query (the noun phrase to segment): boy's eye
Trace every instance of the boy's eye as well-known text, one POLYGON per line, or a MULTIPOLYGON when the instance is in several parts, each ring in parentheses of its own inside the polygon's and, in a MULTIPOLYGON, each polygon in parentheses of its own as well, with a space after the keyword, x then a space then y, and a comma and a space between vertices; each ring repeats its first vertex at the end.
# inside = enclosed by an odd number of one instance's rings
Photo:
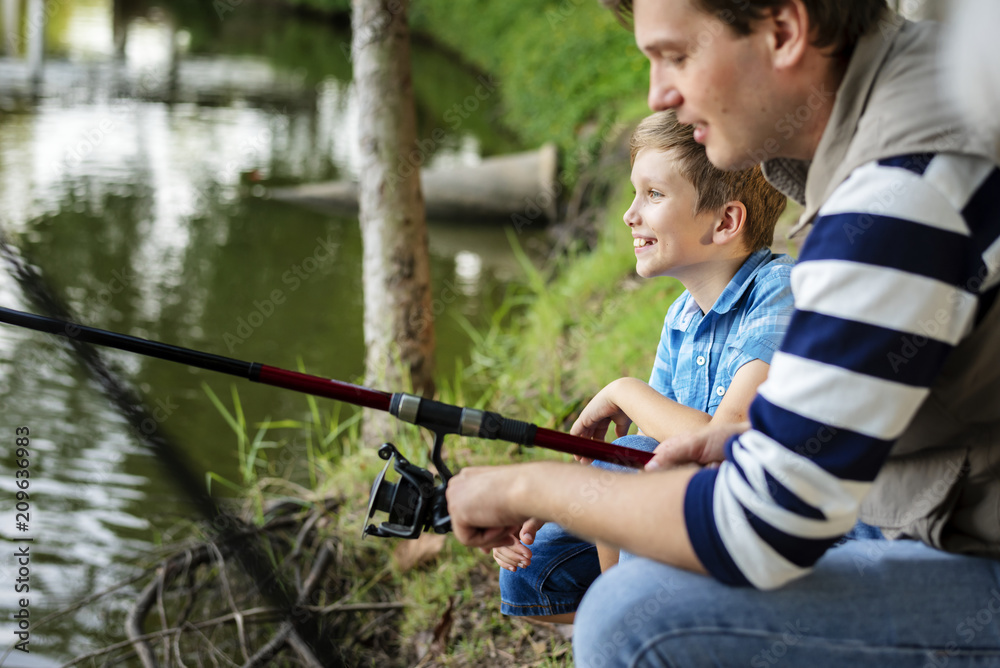
POLYGON ((659 191, 653 190, 649 190, 648 194, 651 199, 655 199, 664 196, 659 191))

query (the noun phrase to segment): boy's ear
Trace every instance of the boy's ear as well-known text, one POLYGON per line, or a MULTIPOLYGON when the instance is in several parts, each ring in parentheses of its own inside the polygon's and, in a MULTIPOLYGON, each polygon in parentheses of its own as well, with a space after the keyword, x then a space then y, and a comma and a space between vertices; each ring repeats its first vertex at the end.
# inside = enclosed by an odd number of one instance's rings
POLYGON ((734 242, 742 235, 747 217, 747 211, 745 205, 738 201, 731 201, 726 204, 722 211, 722 215, 717 222, 713 231, 713 244, 722 245, 734 242))
POLYGON ((773 64, 778 69, 786 69, 794 66, 801 62, 810 43, 811 24, 809 20, 808 11, 801 0, 788 0, 770 10, 761 21, 762 28, 766 31, 773 64))

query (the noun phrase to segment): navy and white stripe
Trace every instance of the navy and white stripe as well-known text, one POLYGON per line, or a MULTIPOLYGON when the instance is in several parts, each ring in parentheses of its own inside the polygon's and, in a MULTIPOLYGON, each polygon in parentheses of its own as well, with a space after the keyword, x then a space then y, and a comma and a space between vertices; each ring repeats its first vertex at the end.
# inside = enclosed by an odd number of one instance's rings
POLYGON ((791 277, 796 309, 780 351, 772 359, 769 375, 750 408, 751 430, 729 442, 724 463, 716 470, 702 470, 691 480, 685 501, 685 520, 695 551, 706 568, 721 581, 765 589, 777 587, 808 572, 813 563, 855 523, 859 507, 895 440, 903 433, 927 395, 949 352, 970 333, 985 302, 993 303, 1000 286, 1000 168, 985 160, 967 156, 920 154, 873 162, 854 171, 821 209, 791 277))

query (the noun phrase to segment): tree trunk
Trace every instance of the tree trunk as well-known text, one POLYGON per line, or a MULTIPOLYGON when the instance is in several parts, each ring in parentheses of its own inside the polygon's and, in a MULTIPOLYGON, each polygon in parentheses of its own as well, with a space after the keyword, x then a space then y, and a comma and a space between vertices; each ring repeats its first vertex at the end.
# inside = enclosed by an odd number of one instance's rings
MULTIPOLYGON (((408 0, 352 0, 352 51, 355 93, 359 110, 360 173, 359 178, 359 214, 363 246, 364 330, 366 349, 366 385, 397 392, 410 385, 416 394, 433 394, 434 331, 431 304, 427 231, 418 167, 407 158, 416 146, 416 129, 410 63, 410 45, 407 18, 408 0)), ((365 420, 365 439, 383 439, 395 432, 386 414, 369 414, 365 420)))
POLYGON ((15 57, 19 54, 20 50, 21 21, 20 14, 20 0, 2 0, 3 9, 3 13, 2 17, 4 29, 4 45, 6 56, 15 57))

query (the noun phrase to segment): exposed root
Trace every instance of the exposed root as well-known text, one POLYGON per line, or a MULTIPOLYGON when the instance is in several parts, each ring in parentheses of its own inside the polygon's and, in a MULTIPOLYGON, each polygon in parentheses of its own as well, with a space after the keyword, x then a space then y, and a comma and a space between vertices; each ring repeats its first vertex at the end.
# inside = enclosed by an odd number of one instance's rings
POLYGON ((404 606, 396 601, 349 601, 357 583, 343 573, 339 540, 323 535, 322 528, 329 520, 328 513, 337 510, 337 501, 328 500, 309 510, 298 503, 272 506, 272 520, 255 530, 276 571, 296 584, 295 605, 291 612, 300 622, 304 619, 326 637, 338 639, 341 657, 318 656, 298 635, 286 611, 273 607, 261 595, 262 583, 251 582, 237 563, 233 545, 204 543, 188 546, 164 558, 132 605, 125 622, 126 640, 80 656, 62 667, 69 668, 102 658, 106 666, 121 662, 148 668, 199 666, 303 666, 311 668, 376 661, 385 656, 385 630, 378 628, 404 606), (356 644, 360 635, 369 639, 365 644, 356 644))

